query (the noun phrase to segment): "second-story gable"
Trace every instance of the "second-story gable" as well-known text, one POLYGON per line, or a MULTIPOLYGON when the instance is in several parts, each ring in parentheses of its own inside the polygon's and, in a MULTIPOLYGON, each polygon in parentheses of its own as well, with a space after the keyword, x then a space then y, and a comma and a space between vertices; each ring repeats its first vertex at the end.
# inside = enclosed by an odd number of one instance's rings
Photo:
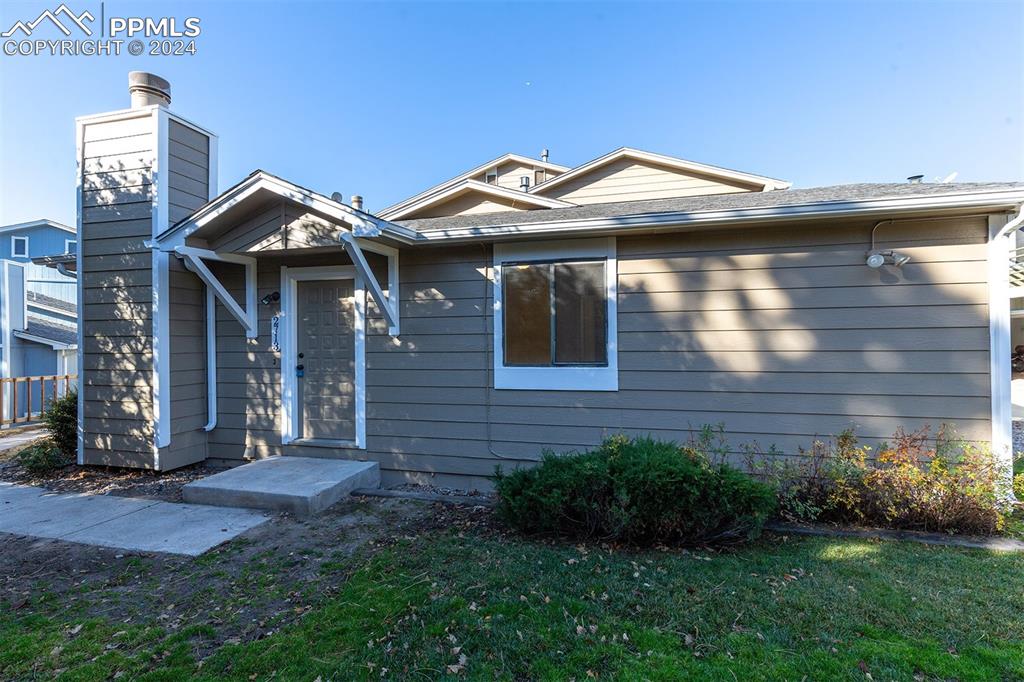
POLYGON ((0 227, 0 260, 11 260, 19 262, 28 262, 33 258, 76 252, 77 246, 77 236, 74 228, 46 219, 37 220, 0 227))
POLYGON ((546 149, 541 160, 508 154, 438 185, 380 212, 380 216, 389 220, 401 220, 472 215, 512 211, 527 211, 584 205, 731 193, 758 192, 786 189, 789 183, 771 178, 624 147, 573 168, 568 168, 548 163, 546 149))

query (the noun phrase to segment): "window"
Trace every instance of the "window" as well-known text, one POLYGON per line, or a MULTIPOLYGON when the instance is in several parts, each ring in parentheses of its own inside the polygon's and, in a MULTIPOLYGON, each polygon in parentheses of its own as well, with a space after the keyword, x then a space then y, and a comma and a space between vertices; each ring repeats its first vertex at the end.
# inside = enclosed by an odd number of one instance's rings
POLYGON ((616 271, 615 242, 613 238, 525 244, 495 245, 495 329, 494 350, 495 388, 549 390, 617 390, 616 327, 616 271))
POLYGON ((65 240, 65 254, 77 254, 77 240, 65 240))
POLYGON ((534 185, 538 185, 542 183, 546 180, 546 170, 542 169, 534 169, 534 185))
POLYGON ((502 278, 504 289, 504 363, 510 366, 607 365, 607 312, 605 282, 605 263, 598 261, 503 264, 502 278))
POLYGON ((29 241, 28 237, 22 236, 12 236, 11 249, 12 257, 18 257, 27 258, 29 254, 29 241))
POLYGON ((498 172, 496 168, 486 172, 485 176, 485 180, 487 184, 497 185, 498 179, 498 172))

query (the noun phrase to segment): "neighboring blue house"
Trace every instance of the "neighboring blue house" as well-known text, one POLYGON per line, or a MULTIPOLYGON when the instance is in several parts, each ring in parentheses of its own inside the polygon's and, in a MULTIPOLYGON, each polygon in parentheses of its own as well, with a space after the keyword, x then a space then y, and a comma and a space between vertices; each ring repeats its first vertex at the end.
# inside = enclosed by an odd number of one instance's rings
MULTIPOLYGON (((43 219, 0 227, 0 378, 29 377, 77 374, 77 281, 73 276, 36 263, 31 260, 76 253, 77 241, 75 229, 50 220, 43 219)), ((9 384, 3 389, 4 419, 11 419, 10 408, 13 390, 9 384)), ((40 388, 37 382, 32 391, 34 412, 40 408, 40 388)), ((24 413, 26 385, 18 384, 20 413, 24 413)), ((46 395, 53 395, 49 385, 43 388, 46 395)))

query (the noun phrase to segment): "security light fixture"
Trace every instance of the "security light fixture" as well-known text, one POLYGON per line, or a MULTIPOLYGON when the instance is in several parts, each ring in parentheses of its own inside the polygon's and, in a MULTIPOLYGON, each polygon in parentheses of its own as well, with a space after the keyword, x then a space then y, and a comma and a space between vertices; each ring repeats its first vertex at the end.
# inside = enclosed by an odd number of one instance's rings
POLYGON ((261 302, 264 305, 268 305, 273 302, 276 302, 280 300, 280 292, 276 291, 262 297, 261 302))
POLYGON ((910 256, 889 250, 890 251, 873 251, 869 252, 866 260, 866 265, 871 268, 876 269, 887 263, 893 265, 898 268, 901 267, 911 260, 910 256))

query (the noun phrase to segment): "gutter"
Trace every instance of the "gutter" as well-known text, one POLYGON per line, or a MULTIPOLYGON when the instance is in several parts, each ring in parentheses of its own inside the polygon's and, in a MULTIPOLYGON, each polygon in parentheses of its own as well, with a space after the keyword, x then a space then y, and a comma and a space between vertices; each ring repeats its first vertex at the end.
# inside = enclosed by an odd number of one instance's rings
POLYGON ((421 230, 417 243, 431 243, 546 234, 608 233, 623 229, 722 226, 752 222, 765 223, 826 217, 838 218, 867 216, 886 213, 985 207, 1015 209, 1024 199, 1024 191, 1010 191, 878 200, 825 202, 790 206, 687 212, 683 211, 598 218, 589 218, 519 224, 513 223, 491 226, 446 229, 442 228, 421 230))

